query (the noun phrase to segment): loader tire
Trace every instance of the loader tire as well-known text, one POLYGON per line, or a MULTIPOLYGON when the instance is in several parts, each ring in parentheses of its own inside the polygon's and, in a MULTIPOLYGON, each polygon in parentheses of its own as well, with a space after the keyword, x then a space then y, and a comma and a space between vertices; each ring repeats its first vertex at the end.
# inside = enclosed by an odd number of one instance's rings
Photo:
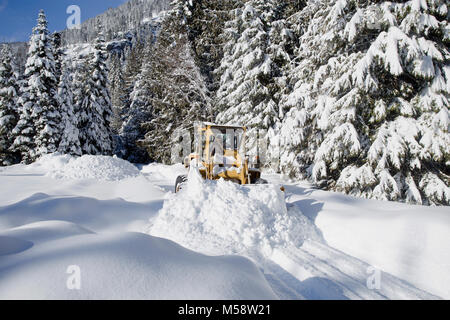
POLYGON ((182 176, 177 177, 175 185, 175 193, 178 193, 186 183, 187 181, 187 177, 186 175, 182 175, 182 176))
POLYGON ((256 185, 267 184, 268 184, 268 181, 264 179, 260 179, 262 178, 258 179, 257 179, 255 183, 256 185))

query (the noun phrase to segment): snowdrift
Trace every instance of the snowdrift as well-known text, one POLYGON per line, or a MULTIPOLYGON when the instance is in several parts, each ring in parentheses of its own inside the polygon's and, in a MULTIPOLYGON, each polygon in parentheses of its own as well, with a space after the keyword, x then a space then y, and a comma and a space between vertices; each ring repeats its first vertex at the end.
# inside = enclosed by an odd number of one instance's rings
POLYGON ((34 195, 16 203, 10 206, 0 207, 0 231, 3 229, 9 229, 44 221, 63 221, 83 226, 95 232, 113 232, 138 231, 148 224, 148 220, 162 207, 162 200, 157 202, 151 202, 147 204, 134 203, 126 201, 122 199, 102 200, 91 198, 75 196, 52 196, 45 194, 34 194, 34 195))
POLYGON ((71 179, 75 180, 84 179, 93 179, 103 181, 118 181, 139 176, 140 172, 136 167, 127 161, 115 157, 103 156, 95 156, 85 155, 81 157, 73 157, 66 155, 53 154, 44 156, 31 166, 35 168, 41 168, 47 172, 47 176, 57 179, 71 179))
POLYGON ((186 169, 183 164, 170 165, 166 165, 153 163, 142 167, 141 173, 145 174, 150 177, 152 181, 160 181, 164 180, 166 181, 170 181, 174 184, 178 176, 186 174, 186 169))
POLYGON ((19 253, 28 249, 33 246, 33 243, 28 241, 15 238, 12 237, 0 236, 0 258, 3 256, 19 253))
POLYGON ((414 289, 415 287, 446 299, 449 295, 449 217, 447 207, 426 207, 361 199, 313 189, 309 183, 285 183, 279 175, 266 176, 267 180, 285 184, 288 206, 277 186, 263 186, 244 187, 223 181, 209 182, 191 177, 188 185, 177 195, 172 194, 175 177, 186 171, 182 165, 168 166, 155 164, 142 167, 141 174, 133 178, 134 167, 117 159, 98 156, 96 160, 53 155, 30 165, 17 165, 0 169, 0 181, 7 186, 0 194, 0 299, 211 299, 263 299, 277 296, 284 299, 385 299, 430 299, 429 295, 414 289), (382 270, 382 290, 373 292, 366 287, 367 269, 370 265, 382 270), (81 291, 67 290, 66 283, 69 276, 66 271, 71 264, 81 266, 81 291), (66 178, 83 161, 88 169, 84 178, 66 178), (251 258, 258 266, 241 257, 209 257, 201 254, 219 255, 236 254, 251 258), (118 165, 99 179, 95 170, 104 170, 108 163, 118 165), (131 233, 143 231, 167 240, 131 233), (169 240, 173 240, 189 249, 183 249, 169 240))
POLYGON ((287 207, 285 203, 285 196, 276 185, 241 186, 234 183, 221 180, 217 181, 203 181, 198 172, 191 170, 188 183, 180 193, 169 196, 159 214, 150 224, 146 232, 152 235, 168 238, 191 249, 212 254, 246 253, 251 252, 269 255, 275 247, 281 247, 290 245, 301 246, 305 239, 310 238, 317 240, 321 239, 319 233, 312 223, 294 206, 287 207))
MULTIPOLYGON (((450 217, 448 207, 427 207, 380 201, 359 199, 337 194, 316 190, 307 197, 316 199, 316 204, 322 207, 316 218, 316 225, 323 233, 324 237, 329 245, 350 255, 358 258, 382 270, 407 281, 419 288, 446 299, 450 298, 450 231, 450 217)), ((305 211, 309 209, 316 210, 310 206, 304 196, 295 195, 291 198, 305 211)))
MULTIPOLYGON (((74 226, 67 225, 57 229, 68 231, 67 236, 56 241, 49 240, 32 247, 29 241, 16 238, 0 237, 0 299, 125 299, 277 299, 275 295, 257 267, 246 258, 226 256, 218 257, 210 257, 190 251, 170 241, 136 233, 100 235, 91 234, 86 230, 85 234, 74 236, 73 230, 82 230, 74 226), (71 274, 66 273, 70 266, 76 266, 80 269, 81 290, 69 290, 67 284, 71 274), (3 258, 8 252, 16 254, 19 250, 24 252, 3 258)), ((41 239, 46 237, 45 232, 48 228, 54 229, 56 223, 42 224, 24 227, 15 235, 25 238, 41 239)))
POLYGON ((186 249, 171 241, 129 231, 141 230, 162 207, 165 195, 132 165, 125 161, 109 157, 94 157, 88 156, 77 158, 50 154, 31 165, 19 165, 2 169, 0 180, 10 187, 0 194, 0 299, 162 299, 212 299, 225 300, 244 299, 253 300, 277 298, 261 271, 247 258, 233 256, 210 257, 186 249), (81 273, 81 290, 69 290, 67 286, 69 266, 79 266, 81 273))

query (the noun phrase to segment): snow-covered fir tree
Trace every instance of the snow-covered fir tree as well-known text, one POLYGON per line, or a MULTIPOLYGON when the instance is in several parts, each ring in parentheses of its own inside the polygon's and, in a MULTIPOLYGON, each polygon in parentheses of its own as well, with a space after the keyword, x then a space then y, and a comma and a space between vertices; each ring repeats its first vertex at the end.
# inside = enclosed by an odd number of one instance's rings
POLYGON ((119 132, 121 147, 117 154, 122 158, 134 163, 146 163, 150 161, 149 155, 147 151, 137 145, 137 142, 145 138, 145 131, 142 127, 142 124, 149 122, 151 120, 152 110, 149 100, 150 94, 148 90, 148 85, 143 75, 146 73, 144 68, 143 74, 138 74, 133 90, 130 95, 131 104, 124 116, 124 120, 119 132))
POLYGON ((144 49, 146 44, 142 41, 139 41, 130 49, 127 58, 123 74, 123 82, 121 94, 120 99, 121 100, 120 113, 122 114, 126 113, 126 109, 130 106, 131 102, 130 95, 134 88, 137 77, 143 72, 143 64, 148 58, 144 49))
POLYGON ((21 97, 17 100, 18 106, 19 115, 19 119, 15 127, 12 132, 14 141, 10 148, 14 153, 18 154, 20 158, 23 163, 32 163, 36 158, 36 154, 35 150, 36 146, 34 140, 36 133, 33 118, 33 103, 24 99, 28 94, 25 90, 25 86, 22 86, 20 90, 21 97))
MULTIPOLYGON (((268 1, 252 0, 245 3, 244 7, 234 10, 234 19, 227 23, 224 36, 228 39, 224 49, 224 57, 220 66, 216 71, 220 77, 220 85, 216 97, 216 103, 218 114, 216 119, 218 123, 243 125, 250 127, 248 143, 248 148, 255 154, 259 137, 266 145, 268 138, 275 138, 274 129, 278 130, 281 124, 279 102, 283 84, 280 80, 282 76, 282 67, 289 63, 290 57, 283 44, 291 34, 285 25, 278 12, 281 8, 276 1, 268 1)), ((271 164, 272 156, 262 161, 267 165, 271 164)))
POLYGON ((58 88, 58 101, 60 106, 61 118, 61 133, 62 131, 61 140, 58 149, 59 152, 63 154, 69 154, 75 156, 80 156, 82 153, 80 141, 80 135, 78 127, 78 113, 75 112, 74 105, 74 99, 72 89, 72 81, 73 83, 72 75, 73 73, 71 67, 67 64, 63 64, 62 67, 58 88))
POLYGON ((284 120, 282 133, 285 150, 282 161, 284 171, 294 176, 307 175, 315 182, 333 189, 360 196, 388 200, 403 200, 411 203, 428 204, 448 204, 450 200, 449 179, 449 165, 450 143, 448 113, 449 82, 449 34, 448 9, 446 3, 441 0, 396 2, 330 0, 312 2, 296 16, 301 34, 297 55, 298 64, 291 74, 294 90, 283 102, 286 108, 293 107, 284 120))
POLYGON ((9 47, 5 45, 1 47, 0 56, 0 166, 7 166, 18 162, 18 156, 10 150, 13 142, 12 130, 14 129, 18 121, 17 102, 19 92, 18 81, 14 64, 9 47))
POLYGON ((122 103, 123 89, 125 86, 123 74, 123 65, 121 57, 117 54, 110 55, 109 64, 109 68, 110 72, 108 74, 109 91, 111 96, 111 101, 113 112, 112 129, 113 127, 114 132, 118 132, 122 124, 120 113, 122 103))
MULTIPOLYGON (((78 124, 80 132, 80 141, 83 154, 100 155, 111 155, 113 151, 113 144, 111 123, 113 113, 108 89, 107 68, 107 52, 105 46, 105 40, 101 30, 101 26, 98 26, 98 36, 95 42, 94 51, 89 55, 86 68, 87 74, 84 76, 86 83, 81 92, 77 92, 76 103, 79 103, 80 93, 83 100, 82 100, 79 111, 80 116, 78 124)), ((80 80, 76 79, 77 83, 80 80)))
POLYGON ((149 157, 146 150, 137 146, 137 141, 144 139, 144 131, 141 124, 150 120, 151 109, 148 102, 149 98, 148 85, 146 79, 149 75, 144 62, 149 60, 149 50, 152 50, 152 36, 148 39, 139 41, 129 50, 123 72, 114 78, 117 83, 114 93, 116 108, 116 116, 120 121, 120 125, 117 132, 115 145, 116 149, 114 153, 120 157, 136 163, 145 163, 149 162, 149 157))
POLYGON ((125 64, 123 73, 121 79, 119 77, 119 81, 121 81, 121 85, 116 85, 115 95, 117 107, 117 111, 122 123, 126 117, 132 101, 131 95, 135 87, 136 82, 138 76, 144 72, 143 67, 144 61, 148 60, 148 55, 145 54, 144 49, 146 45, 144 41, 139 41, 129 50, 125 64))
POLYGON ((278 116, 275 120, 272 126, 269 127, 267 137, 265 138, 264 145, 267 143, 267 152, 265 162, 266 166, 277 172, 280 172, 280 159, 282 147, 280 137, 281 124, 286 112, 281 101, 288 91, 288 74, 292 65, 293 53, 296 42, 296 38, 286 18, 289 13, 289 9, 296 8, 300 5, 296 2, 284 1, 265 2, 263 7, 266 14, 264 18, 267 22, 269 30, 268 33, 268 42, 267 53, 273 63, 272 82, 270 86, 273 98, 277 105, 278 116))
POLYGON ((62 66, 64 59, 64 48, 62 47, 61 38, 61 33, 57 32, 54 32, 51 36, 52 39, 53 55, 55 63, 55 76, 59 82, 61 76, 62 70, 62 66))
POLYGON ((81 125, 81 120, 82 106, 85 100, 85 93, 89 91, 87 89, 89 73, 88 73, 87 58, 84 57, 75 63, 74 63, 69 67, 71 71, 71 84, 72 102, 74 113, 78 114, 77 125, 79 132, 79 137, 81 140, 81 131, 80 133, 81 125))
POLYGON ((61 138, 60 125, 61 116, 58 108, 57 89, 58 80, 56 78, 55 62, 53 54, 52 38, 48 32, 46 15, 42 10, 39 14, 37 26, 33 29, 33 33, 31 37, 24 77, 26 81, 25 86, 21 91, 21 97, 18 102, 20 106, 20 119, 13 133, 15 140, 13 144, 13 149, 21 154, 23 162, 28 163, 34 161, 41 155, 56 152, 61 138))
POLYGON ((242 6, 242 1, 236 0, 224 0, 220 1, 212 0, 204 0, 200 1, 196 0, 192 2, 185 22, 188 27, 188 37, 194 52, 195 60, 202 74, 205 78, 209 90, 216 91, 218 83, 214 71, 218 68, 223 57, 223 46, 227 40, 222 36, 226 21, 231 20, 233 10, 242 6))
POLYGON ((256 10, 249 2, 243 9, 235 9, 235 18, 227 24, 226 32, 228 36, 228 41, 224 50, 224 56, 220 67, 216 72, 221 74, 221 84, 217 94, 218 109, 222 112, 216 117, 218 122, 230 124, 255 125, 267 129, 271 124, 271 119, 276 115, 275 104, 272 100, 268 89, 265 85, 269 80, 272 69, 272 62, 266 52, 267 41, 268 36, 261 18, 261 12, 256 10), (262 115, 260 110, 267 110, 270 116, 262 115))
POLYGON ((77 127, 78 123, 77 115, 74 111, 72 87, 73 78, 72 61, 68 61, 65 55, 61 42, 61 34, 57 32, 52 34, 53 42, 53 48, 55 63, 55 75, 58 80, 58 88, 57 95, 61 120, 60 124, 61 130, 61 137, 57 152, 77 156, 81 155, 81 149, 79 137, 79 131, 77 127))
POLYGON ((139 144, 146 147, 152 160, 170 163, 173 144, 178 142, 173 140, 176 130, 191 130, 195 121, 211 119, 210 99, 208 90, 205 84, 205 80, 197 66, 191 45, 188 36, 187 16, 191 15, 192 1, 174 1, 174 8, 168 12, 163 22, 159 37, 151 56, 147 69, 149 75, 147 79, 150 93, 150 103, 152 110, 151 120, 143 125, 147 133, 145 137, 139 144))

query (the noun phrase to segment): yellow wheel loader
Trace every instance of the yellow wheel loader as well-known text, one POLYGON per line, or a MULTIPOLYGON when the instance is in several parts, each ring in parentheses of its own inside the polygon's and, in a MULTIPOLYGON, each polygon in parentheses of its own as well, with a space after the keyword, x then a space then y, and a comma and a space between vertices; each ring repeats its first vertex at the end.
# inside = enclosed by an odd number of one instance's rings
MULTIPOLYGON (((260 184, 267 184, 268 182, 261 178, 261 173, 259 161, 257 156, 251 163, 245 149, 247 129, 245 127, 220 125, 209 123, 196 123, 194 126, 195 148, 195 152, 186 157, 184 161, 184 166, 188 169, 195 165, 203 179, 214 180, 224 179, 230 181, 243 185, 260 184)), ((177 178, 175 186, 175 193, 179 192, 187 180, 187 175, 182 175, 177 178)))

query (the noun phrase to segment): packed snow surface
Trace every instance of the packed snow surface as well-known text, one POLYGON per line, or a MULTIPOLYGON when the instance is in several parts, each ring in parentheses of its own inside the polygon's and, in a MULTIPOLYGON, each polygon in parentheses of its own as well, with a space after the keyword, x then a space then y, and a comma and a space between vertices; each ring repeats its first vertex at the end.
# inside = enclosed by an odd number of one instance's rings
POLYGON ((225 180, 213 181, 203 181, 197 170, 190 170, 188 184, 179 193, 171 195, 165 202, 163 208, 149 226, 148 233, 157 236, 166 237, 190 248, 218 254, 225 253, 242 253, 251 251, 269 255, 275 247, 285 247, 289 245, 301 246, 305 239, 320 239, 319 234, 311 222, 297 208, 292 206, 288 209, 285 202, 285 196, 278 185, 265 185, 241 186, 225 180))

